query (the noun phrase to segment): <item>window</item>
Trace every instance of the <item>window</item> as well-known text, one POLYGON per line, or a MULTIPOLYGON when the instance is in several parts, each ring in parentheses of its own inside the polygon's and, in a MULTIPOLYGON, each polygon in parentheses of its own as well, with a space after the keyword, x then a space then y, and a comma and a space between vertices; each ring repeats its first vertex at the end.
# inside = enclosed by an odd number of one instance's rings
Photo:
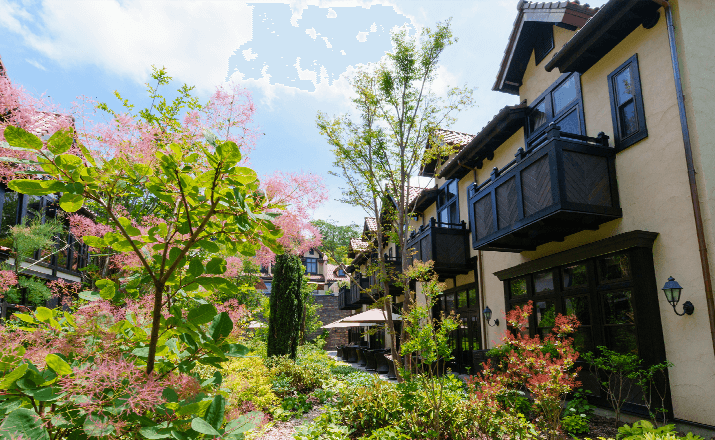
POLYGON ((450 343, 453 350, 454 359, 447 366, 454 371, 466 372, 474 370, 474 350, 481 350, 481 309, 476 284, 470 284, 453 289, 438 297, 433 316, 437 317, 441 311, 448 315, 453 312, 459 316, 460 325, 450 336, 450 343))
POLYGON ((528 115, 526 124, 527 148, 540 138, 550 123, 554 123, 560 127, 562 132, 577 134, 585 134, 585 127, 579 73, 564 75, 535 100, 528 115))
POLYGON ((305 258, 306 273, 311 274, 316 274, 318 273, 317 262, 317 258, 305 258))
POLYGON ((542 60, 553 50, 554 46, 553 29, 553 25, 549 24, 540 25, 535 32, 535 43, 534 47, 535 65, 539 65, 542 60))
POLYGON ((338 268, 337 271, 337 276, 342 277, 346 276, 345 275, 345 272, 343 268, 338 268))
POLYGON ((624 149, 643 139, 648 136, 646 127, 639 72, 637 54, 633 56, 608 76, 609 92, 611 103, 612 117, 614 132, 614 142, 617 149, 624 149))
POLYGON ((443 223, 442 227, 457 227, 460 221, 459 217, 458 196, 458 181, 456 178, 445 183, 439 191, 437 200, 438 218, 438 223, 443 223))

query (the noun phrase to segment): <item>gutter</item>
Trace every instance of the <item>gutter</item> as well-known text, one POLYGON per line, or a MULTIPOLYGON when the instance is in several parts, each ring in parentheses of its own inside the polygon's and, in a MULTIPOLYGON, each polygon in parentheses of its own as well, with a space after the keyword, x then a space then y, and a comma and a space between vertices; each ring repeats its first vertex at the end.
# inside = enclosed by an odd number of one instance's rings
POLYGON ((715 351, 715 300, 714 300, 707 245, 705 237, 698 190, 695 171, 683 91, 675 37, 671 6, 667 0, 651 0, 664 7, 665 13, 670 49, 681 127, 683 138, 689 185, 692 203, 704 283, 706 300, 714 353, 715 351))

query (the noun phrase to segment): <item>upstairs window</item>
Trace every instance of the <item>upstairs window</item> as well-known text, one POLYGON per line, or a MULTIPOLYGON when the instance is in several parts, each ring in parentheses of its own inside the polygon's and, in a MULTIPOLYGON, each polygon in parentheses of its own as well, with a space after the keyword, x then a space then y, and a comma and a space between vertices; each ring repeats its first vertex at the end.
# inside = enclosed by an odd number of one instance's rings
POLYGON ((614 142, 617 149, 621 150, 630 146, 648 136, 645 119, 640 80, 637 55, 633 56, 608 76, 609 92, 611 103, 612 117, 614 132, 614 142))
POLYGON ((580 81, 580 76, 577 72, 560 78, 541 95, 535 100, 527 117, 526 131, 527 135, 527 148, 535 144, 540 138, 548 126, 552 122, 561 127, 562 132, 577 134, 585 134, 585 128, 580 81))
POLYGON ((452 179, 444 184, 440 190, 439 189, 437 204, 438 214, 438 222, 444 224, 443 227, 455 227, 460 221, 459 217, 458 198, 458 179, 452 179))
POLYGON ((543 59, 554 49, 553 25, 550 24, 546 25, 540 25, 537 31, 535 32, 534 45, 535 65, 539 65, 543 59))
POLYGON ((309 274, 317 274, 318 272, 317 263, 317 259, 315 258, 306 258, 305 263, 306 269, 306 273, 309 274))
POLYGON ((338 268, 337 272, 337 276, 342 277, 346 276, 345 275, 345 271, 341 268, 338 268))

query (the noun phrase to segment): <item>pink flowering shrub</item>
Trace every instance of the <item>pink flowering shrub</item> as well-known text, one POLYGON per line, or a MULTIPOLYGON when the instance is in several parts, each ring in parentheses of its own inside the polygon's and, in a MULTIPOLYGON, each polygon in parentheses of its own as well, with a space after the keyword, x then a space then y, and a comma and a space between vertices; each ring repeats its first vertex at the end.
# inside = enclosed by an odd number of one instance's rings
POLYGON ((490 402, 495 408, 508 409, 497 399, 510 390, 526 390, 533 400, 533 406, 538 416, 536 421, 548 438, 557 438, 562 407, 566 394, 581 384, 576 380, 579 369, 574 365, 579 355, 573 346, 573 339, 569 336, 581 325, 575 316, 556 315, 553 331, 543 339, 539 336, 532 337, 528 336, 528 319, 534 309, 531 301, 522 307, 516 307, 506 314, 508 329, 501 344, 489 353, 496 354, 497 361, 494 365, 490 360, 485 364, 482 371, 473 377, 472 384, 475 399, 490 402))
POLYGON ((0 270, 0 299, 4 298, 4 293, 8 291, 11 288, 17 285, 18 281, 17 276, 14 271, 8 270, 0 270))

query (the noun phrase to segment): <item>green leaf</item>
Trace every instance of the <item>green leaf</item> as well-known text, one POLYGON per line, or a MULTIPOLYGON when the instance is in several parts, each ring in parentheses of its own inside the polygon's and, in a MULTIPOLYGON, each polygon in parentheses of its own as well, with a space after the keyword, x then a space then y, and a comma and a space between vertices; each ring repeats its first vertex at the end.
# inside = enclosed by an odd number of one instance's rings
POLYGON ((239 148, 236 143, 230 141, 226 141, 216 146, 216 151, 220 157, 223 161, 235 164, 241 159, 241 154, 239 148))
POLYGON ((100 289, 100 295, 102 299, 110 300, 115 296, 116 292, 116 283, 107 279, 97 280, 96 284, 100 289))
POLYGON ((65 170, 73 170, 78 167, 82 165, 82 161, 79 157, 72 154, 61 154, 55 158, 55 164, 59 167, 65 170))
POLYGON ((45 359, 47 366, 54 371, 57 375, 62 376, 72 374, 73 371, 70 365, 64 360, 56 354, 48 354, 45 359))
POLYGON ((83 427, 86 434, 93 437, 99 437, 106 436, 114 432, 114 426, 110 424, 107 417, 101 416, 92 415, 87 417, 83 427))
POLYGON ((6 390, 10 388, 17 380, 23 377, 28 368, 28 364, 22 364, 7 375, 3 376, 0 382, 0 390, 6 390))
POLYGON ((96 301, 101 299, 99 292, 91 291, 83 291, 78 294, 79 297, 88 301, 96 301))
POLYGON ((209 328, 209 333, 213 340, 217 342, 222 339, 226 337, 230 334, 233 329, 233 323, 227 312, 222 312, 215 317, 214 317, 209 328))
POLYGON ((177 402, 179 401, 179 397, 175 390, 171 388, 165 388, 162 394, 162 398, 169 402, 177 402))
POLYGON ((242 357, 247 356, 250 352, 249 348, 241 344, 225 344, 220 347, 225 351, 226 356, 233 357, 242 357))
POLYGON ((46 180, 42 181, 27 179, 15 179, 8 182, 8 187, 13 190, 22 194, 39 195, 45 195, 52 194, 63 191, 66 185, 64 183, 54 180, 46 180))
POLYGON ((85 200, 83 195, 78 194, 64 193, 60 199, 59 203, 62 209, 67 212, 75 212, 80 209, 83 205, 85 200))
POLYGON ((33 317, 32 315, 20 313, 14 313, 13 316, 20 319, 21 320, 28 323, 35 324, 37 323, 33 317))
POLYGON ((210 253, 216 253, 220 252, 220 249, 218 245, 212 241, 208 240, 200 240, 197 244, 203 249, 210 253))
POLYGON ((197 307, 192 309, 188 312, 187 321, 195 325, 201 325, 210 322, 216 316, 217 312, 213 304, 202 304, 197 307))
POLYGON ((226 260, 222 258, 218 257, 213 257, 206 265, 206 274, 220 275, 226 272, 226 260))
POLYGON ((204 270, 204 266, 203 266, 202 262, 197 259, 192 259, 189 263, 188 271, 189 275, 190 275, 194 277, 198 277, 203 274, 204 270))
POLYGON ((106 246, 105 240, 102 238, 94 236, 82 236, 82 241, 89 246, 92 247, 100 249, 106 246))
POLYGON ((7 415, 0 426, 0 433, 5 438, 20 438, 28 440, 49 440, 49 436, 44 426, 40 417, 32 410, 25 408, 18 408, 7 415))
POLYGON ((220 437, 221 435, 214 427, 202 418, 197 417, 191 420, 191 428, 200 433, 215 436, 220 437))
POLYGON ((43 144, 40 138, 28 132, 21 128, 12 126, 8 126, 4 131, 4 136, 9 145, 20 148, 35 150, 39 150, 42 148, 43 144))
POLYGON ((139 430, 140 434, 145 438, 150 439, 160 439, 167 438, 171 437, 171 431, 167 429, 161 425, 150 427, 144 427, 139 430))
POLYGON ((205 415, 204 418, 207 422, 217 430, 219 430, 224 421, 225 401, 224 397, 220 395, 216 395, 209 406, 205 415))
POLYGON ((237 435, 242 434, 249 430, 253 429, 261 424, 264 414, 259 411, 253 411, 232 420, 225 426, 225 434, 237 435))
POLYGON ((192 414, 199 415, 204 414, 209 405, 210 405, 211 401, 207 400, 202 401, 198 402, 187 405, 181 406, 176 412, 177 416, 182 416, 192 414))
POLYGON ((78 143, 78 146, 86 160, 93 166, 97 165, 95 160, 87 148, 83 145, 78 143))
POLYGON ((52 316, 52 311, 49 309, 45 307, 37 307, 35 314, 36 319, 37 319, 42 322, 46 322, 53 317, 52 316))
POLYGON ((59 130, 53 134, 50 138, 47 143, 48 148, 53 154, 58 155, 62 154, 66 152, 71 148, 73 141, 71 134, 71 130, 59 130))
POLYGON ((252 183, 258 179, 257 173, 253 169, 246 167, 237 167, 231 175, 232 178, 245 185, 252 183))
POLYGON ((127 233, 129 236, 133 237, 141 235, 141 231, 132 225, 130 220, 124 217, 119 217, 118 221, 127 233))

